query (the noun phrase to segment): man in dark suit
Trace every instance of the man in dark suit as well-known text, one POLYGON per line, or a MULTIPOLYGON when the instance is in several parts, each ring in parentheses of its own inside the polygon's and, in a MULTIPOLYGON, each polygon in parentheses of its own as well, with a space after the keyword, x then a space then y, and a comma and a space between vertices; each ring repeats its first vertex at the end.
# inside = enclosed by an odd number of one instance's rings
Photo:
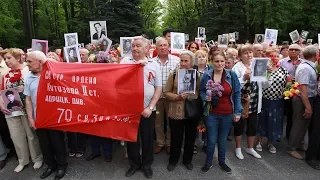
POLYGON ((95 22, 94 27, 96 31, 97 32, 93 34, 92 39, 95 40, 99 40, 99 39, 104 37, 105 35, 106 37, 106 33, 104 29, 100 23, 96 23, 95 22))

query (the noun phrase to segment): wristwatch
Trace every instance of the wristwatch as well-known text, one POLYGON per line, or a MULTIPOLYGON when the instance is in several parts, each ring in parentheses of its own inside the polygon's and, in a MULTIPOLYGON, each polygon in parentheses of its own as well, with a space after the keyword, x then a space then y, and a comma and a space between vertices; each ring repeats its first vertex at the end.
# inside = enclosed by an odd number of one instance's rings
POLYGON ((154 108, 153 107, 149 107, 149 108, 152 112, 154 108))

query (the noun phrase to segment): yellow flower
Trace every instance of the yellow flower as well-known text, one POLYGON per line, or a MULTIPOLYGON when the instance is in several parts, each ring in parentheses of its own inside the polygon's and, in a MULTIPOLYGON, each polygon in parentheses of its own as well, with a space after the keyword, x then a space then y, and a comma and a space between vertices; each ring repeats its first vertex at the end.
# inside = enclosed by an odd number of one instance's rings
POLYGON ((120 46, 119 48, 118 46, 117 49, 120 53, 121 49, 120 46))
POLYGON ((290 91, 286 91, 282 94, 286 97, 289 97, 290 95, 290 91))
POLYGON ((288 97, 283 98, 286 100, 291 99, 288 97))
POLYGON ((297 82, 294 83, 295 87, 296 86, 300 84, 297 82))
POLYGON ((290 89, 291 94, 292 93, 295 93, 295 89, 290 89))
POLYGON ((298 94, 301 92, 299 90, 295 90, 295 93, 298 94))

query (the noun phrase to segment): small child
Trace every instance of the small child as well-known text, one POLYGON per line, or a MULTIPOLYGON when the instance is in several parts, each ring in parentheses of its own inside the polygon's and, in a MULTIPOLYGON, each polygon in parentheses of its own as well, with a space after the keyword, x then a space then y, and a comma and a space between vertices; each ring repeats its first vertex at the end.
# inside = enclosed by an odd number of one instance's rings
POLYGON ((225 68, 231 70, 232 70, 232 69, 234 65, 234 60, 233 56, 229 55, 228 55, 225 62, 225 68))

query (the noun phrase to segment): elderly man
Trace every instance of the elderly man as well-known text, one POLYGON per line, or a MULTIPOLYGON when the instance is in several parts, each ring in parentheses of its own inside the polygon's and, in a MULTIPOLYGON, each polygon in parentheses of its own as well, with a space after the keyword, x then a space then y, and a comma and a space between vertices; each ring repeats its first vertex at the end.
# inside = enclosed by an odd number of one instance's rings
MULTIPOLYGON (((179 54, 173 53, 172 54, 170 49, 171 43, 171 32, 175 32, 174 31, 173 29, 166 29, 161 33, 163 34, 163 38, 164 38, 168 41, 169 47, 169 53, 175 56, 179 57, 179 54)), ((151 57, 156 57, 158 55, 158 51, 156 50, 153 52, 153 56, 151 57)))
MULTIPOLYGON (((295 77, 295 73, 296 69, 300 63, 301 61, 300 57, 299 59, 300 50, 301 52, 301 47, 297 44, 293 44, 289 46, 289 56, 286 58, 280 60, 279 63, 281 67, 286 69, 289 73, 290 77, 293 78, 295 77)), ((287 139, 289 139, 292 123, 292 116, 293 112, 292 107, 292 99, 284 101, 284 111, 287 118, 286 131, 286 135, 287 139)))
POLYGON ((169 53, 169 43, 166 38, 162 37, 157 40, 156 45, 157 53, 158 51, 158 56, 153 59, 156 62, 160 65, 161 76, 162 82, 162 94, 157 104, 157 112, 155 124, 155 128, 157 145, 155 152, 156 154, 161 152, 163 150, 164 146, 166 146, 166 150, 169 155, 170 153, 170 129, 168 125, 168 117, 167 119, 166 115, 168 112, 169 103, 164 97, 163 92, 164 88, 166 85, 168 77, 170 72, 175 70, 179 65, 179 58, 170 54, 169 53), (167 124, 167 130, 166 135, 164 132, 164 124, 167 124))
MULTIPOLYGON (((67 166, 66 157, 66 148, 64 140, 64 133, 61 131, 52 130, 48 129, 37 129, 36 131, 39 139, 40 145, 43 155, 43 157, 48 166, 45 172, 39 178, 43 179, 51 175, 54 170, 58 169, 54 179, 61 179, 65 175, 65 171, 67 166)), ((43 52, 39 51, 33 51, 28 53, 26 61, 30 71, 31 72, 25 81, 25 86, 24 93, 26 96, 26 110, 30 126, 36 129, 35 124, 36 118, 35 120, 36 110, 37 88, 38 88, 41 72, 44 64, 46 60, 46 57, 43 52)))
POLYGON ((148 59, 145 55, 148 50, 148 40, 140 36, 133 39, 132 46, 132 58, 125 58, 119 63, 124 64, 139 64, 144 65, 144 108, 140 121, 139 128, 139 132, 137 140, 141 139, 140 143, 136 142, 128 142, 127 145, 128 157, 131 167, 126 173, 127 178, 133 176, 137 170, 142 169, 146 178, 152 178, 153 172, 152 174, 151 166, 153 162, 154 146, 154 130, 153 132, 155 118, 156 118, 155 106, 160 97, 162 90, 161 74, 159 64, 156 62, 148 59), (142 147, 142 153, 140 156, 140 144, 142 147))
POLYGON ((313 102, 317 94, 317 75, 315 62, 316 62, 318 57, 319 51, 317 47, 311 45, 306 47, 303 51, 303 55, 305 58, 298 67, 296 71, 295 77, 296 81, 300 84, 300 92, 297 96, 293 97, 293 121, 292 128, 290 133, 288 146, 287 149, 287 153, 293 157, 300 159, 304 158, 295 150, 297 150, 307 131, 313 111, 312 110, 313 106, 313 102))
POLYGON ((254 44, 253 47, 253 57, 258 58, 263 57, 264 50, 262 45, 260 44, 254 44))
POLYGON ((83 48, 82 47, 79 51, 82 64, 83 63, 87 63, 88 61, 89 55, 89 51, 87 49, 83 48))

